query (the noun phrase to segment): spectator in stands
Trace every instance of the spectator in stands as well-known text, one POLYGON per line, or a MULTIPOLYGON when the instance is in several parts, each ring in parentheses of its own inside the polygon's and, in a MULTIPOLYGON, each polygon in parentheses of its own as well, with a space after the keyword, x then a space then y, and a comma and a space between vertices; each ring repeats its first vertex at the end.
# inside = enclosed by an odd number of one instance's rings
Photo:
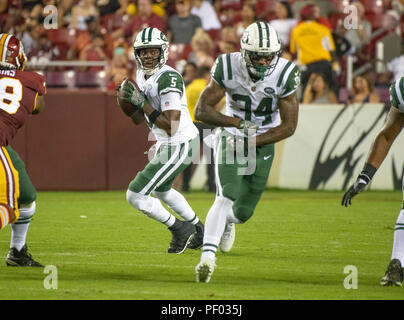
POLYGON ((104 38, 104 45, 103 50, 110 59, 113 53, 114 47, 113 40, 111 36, 107 32, 100 24, 99 18, 94 16, 90 16, 86 18, 86 26, 87 24, 86 30, 82 31, 77 38, 71 49, 69 50, 68 55, 68 59, 74 59, 79 57, 84 49, 92 40, 92 36, 98 34, 102 34, 104 38))
POLYGON ((95 0, 81 0, 78 4, 73 6, 72 10, 71 23, 69 27, 75 29, 82 30, 86 30, 87 28, 86 19, 91 16, 99 17, 99 13, 98 9, 95 5, 95 0))
POLYGON ((241 14, 241 21, 237 22, 235 25, 236 33, 239 39, 240 39, 245 29, 256 20, 254 5, 246 2, 244 4, 240 14, 241 14))
POLYGON ((198 69, 195 63, 191 62, 187 62, 185 66, 184 65, 184 70, 182 75, 183 77, 184 83, 186 87, 196 78, 198 69))
MULTIPOLYGON (((204 144, 203 140, 211 131, 214 128, 203 123, 195 121, 194 117, 194 113, 195 107, 201 93, 206 87, 210 80, 210 67, 202 67, 197 69, 197 77, 187 86, 186 93, 187 103, 190 114, 195 125, 198 129, 201 144, 204 144)), ((215 192, 215 176, 213 158, 213 150, 205 144, 203 150, 211 153, 208 157, 207 172, 208 180, 207 178, 206 186, 209 192, 215 192)), ((182 191, 188 192, 190 188, 190 182, 195 166, 190 164, 183 172, 183 178, 182 191)))
POLYGON ((342 21, 341 19, 337 24, 336 28, 335 29, 332 33, 333 38, 335 45, 335 54, 338 60, 347 53, 350 52, 351 48, 352 47, 350 43, 345 37, 346 30, 342 21))
POLYGON ((99 10, 100 16, 102 17, 108 14, 116 13, 117 14, 125 14, 128 3, 128 0, 96 0, 96 4, 99 10))
POLYGON ((331 23, 328 18, 321 15, 321 10, 319 6, 318 5, 314 5, 314 19, 320 23, 321 24, 325 26, 332 31, 333 29, 331 23))
POLYGON ((392 81, 396 81, 400 80, 401 77, 404 77, 404 43, 403 41, 401 48, 401 55, 397 57, 390 61, 387 65, 387 71, 383 74, 381 75, 379 80, 378 81, 381 85, 389 86, 392 81))
POLYGON ((191 43, 192 51, 188 57, 188 61, 194 62, 198 67, 198 68, 203 67, 212 67, 214 62, 214 58, 212 57, 213 43, 209 35, 201 29, 199 29, 192 38, 191 43))
POLYGON ((202 25, 203 30, 208 31, 214 29, 214 30, 219 29, 221 28, 221 24, 218 18, 215 10, 213 6, 209 1, 205 0, 193 0, 193 5, 191 10, 190 13, 195 15, 199 17, 201 19, 202 25))
POLYGON ((168 38, 170 42, 178 44, 190 44, 193 36, 196 34, 197 30, 202 30, 202 23, 201 19, 197 16, 190 13, 190 0, 176 0, 175 2, 176 10, 177 14, 171 16, 168 20, 168 38))
POLYGON ((21 40, 22 43, 26 54, 28 56, 37 44, 37 41, 41 30, 41 26, 39 25, 38 20, 34 17, 28 16, 26 19, 25 28, 21 40))
POLYGON ((338 103, 337 97, 333 91, 329 90, 326 78, 322 73, 311 73, 308 83, 304 91, 303 102, 305 104, 334 104, 338 103))
POLYGON ((368 42, 372 33, 372 27, 371 23, 364 18, 365 13, 365 9, 362 3, 358 2, 354 2, 352 5, 357 8, 357 15, 353 15, 353 19, 352 24, 356 27, 348 29, 345 34, 345 38, 349 41, 353 48, 353 52, 360 53, 364 44, 368 42))
POLYGON ((301 1, 295 1, 292 6, 292 9, 295 17, 298 19, 302 8, 308 5, 314 5, 319 7, 320 9, 320 16, 325 17, 329 16, 331 14, 336 12, 336 10, 334 6, 331 1, 325 0, 305 0, 301 1))
MULTIPOLYGON (((102 34, 98 33, 99 34, 95 34, 91 35, 91 42, 84 48, 80 54, 79 59, 82 61, 106 61, 108 58, 103 48, 104 46, 104 38, 102 34)), ((105 68, 101 67, 91 67, 87 68, 83 67, 89 71, 101 71, 105 68)))
POLYGON ((303 7, 300 14, 302 22, 295 27, 292 31, 290 45, 290 51, 293 55, 297 54, 298 61, 301 67, 302 72, 301 79, 303 93, 305 91, 305 87, 312 73, 322 73, 329 82, 330 88, 337 96, 338 94, 338 84, 336 75, 332 67, 332 63, 336 61, 335 50, 335 46, 331 32, 328 28, 322 25, 315 20, 314 9, 314 5, 308 5, 303 7))
POLYGON ((237 35, 236 30, 235 28, 230 26, 225 26, 221 31, 219 40, 215 46, 214 51, 214 55, 215 57, 220 54, 227 53, 235 52, 240 50, 240 44, 239 46, 240 41, 239 37, 237 35))
POLYGON ((21 35, 25 28, 25 20, 22 14, 21 7, 18 1, 12 1, 9 6, 8 9, 8 13, 5 18, 5 19, 1 21, 0 27, 0 31, 3 33, 15 34, 14 35, 21 39, 21 35))
MULTIPOLYGON (((236 15, 241 9, 242 9, 244 1, 246 3, 249 1, 237 0, 217 0, 214 2, 214 6, 216 11, 219 15, 219 19, 221 22, 222 26, 233 26, 236 15)), ((253 4, 250 0, 251 4, 255 5, 255 0, 253 4)))
POLYGON ((124 78, 128 77, 128 67, 129 63, 127 51, 128 47, 123 39, 116 43, 114 50, 113 57, 106 71, 107 87, 109 90, 113 90, 122 82, 124 78))
POLYGON ((71 12, 74 5, 74 0, 64 0, 59 2, 57 7, 58 11, 58 26, 61 27, 66 27, 70 24, 71 16, 71 12))
MULTIPOLYGON (((27 56, 31 64, 40 63, 46 63, 55 60, 59 60, 60 52, 57 47, 52 45, 51 41, 49 40, 45 31, 42 31, 38 38, 35 46, 30 52, 27 56)), ((42 69, 41 67, 38 69, 42 69)))
MULTIPOLYGON (((34 18, 39 18, 43 11, 43 6, 45 1, 39 0, 23 0, 19 2, 21 2, 23 11, 24 11, 23 16, 29 15, 34 18)), ((11 1, 15 3, 19 1, 11 1)))
POLYGON ((164 19, 153 12, 153 8, 151 0, 137 0, 137 15, 121 28, 120 28, 113 32, 113 38, 118 39, 124 37, 129 40, 129 42, 133 43, 132 41, 138 32, 144 28, 151 27, 157 28, 163 32, 166 32, 167 27, 166 23, 164 19))
POLYGON ((380 102, 380 98, 378 94, 374 91, 374 88, 372 83, 368 77, 364 75, 358 75, 360 76, 356 76, 353 80, 353 96, 349 98, 349 102, 352 103, 378 103, 380 102))
POLYGON ((297 24, 297 20, 293 18, 293 13, 289 3, 286 1, 277 2, 276 7, 275 13, 277 18, 269 22, 271 26, 275 28, 285 49, 289 51, 289 46, 291 33, 293 29, 297 24))

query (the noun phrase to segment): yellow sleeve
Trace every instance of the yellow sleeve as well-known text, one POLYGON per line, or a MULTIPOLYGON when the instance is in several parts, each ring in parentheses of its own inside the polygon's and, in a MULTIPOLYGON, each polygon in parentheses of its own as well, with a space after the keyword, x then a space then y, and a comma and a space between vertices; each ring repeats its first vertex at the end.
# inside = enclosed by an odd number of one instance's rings
POLYGON ((289 49, 290 53, 294 54, 296 53, 295 36, 295 32, 296 34, 295 30, 296 30, 295 27, 292 31, 290 40, 290 44, 289 49))

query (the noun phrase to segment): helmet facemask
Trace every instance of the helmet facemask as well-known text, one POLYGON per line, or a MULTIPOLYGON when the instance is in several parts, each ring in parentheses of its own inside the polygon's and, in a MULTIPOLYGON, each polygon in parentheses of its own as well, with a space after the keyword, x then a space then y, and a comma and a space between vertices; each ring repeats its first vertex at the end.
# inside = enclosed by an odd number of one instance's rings
POLYGON ((275 67, 279 59, 280 52, 272 53, 263 53, 250 51, 241 49, 241 53, 249 73, 262 81, 265 77, 271 74, 275 67), (271 59, 270 63, 267 65, 258 64, 253 62, 260 60, 262 58, 271 59))

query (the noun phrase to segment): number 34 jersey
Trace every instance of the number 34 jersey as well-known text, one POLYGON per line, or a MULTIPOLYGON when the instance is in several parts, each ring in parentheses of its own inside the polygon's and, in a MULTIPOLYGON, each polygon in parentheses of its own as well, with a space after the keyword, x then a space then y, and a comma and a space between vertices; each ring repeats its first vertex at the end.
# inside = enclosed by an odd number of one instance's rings
POLYGON ((34 72, 15 70, 0 70, 0 146, 7 146, 12 140, 19 128, 25 123, 27 116, 35 110, 38 95, 42 95, 46 93, 45 79, 44 77, 34 72))
MULTIPOLYGON (((247 69, 240 52, 220 55, 216 60, 211 72, 212 77, 220 86, 226 90, 226 115, 232 117, 236 117, 253 122, 259 125, 257 136, 280 124, 280 113, 278 107, 278 99, 286 97, 296 91, 300 84, 300 72, 297 66, 285 59, 279 58, 278 62, 271 74, 256 82, 252 81, 248 73, 247 69)), ((241 135, 240 131, 233 127, 224 128, 236 135, 241 135)))

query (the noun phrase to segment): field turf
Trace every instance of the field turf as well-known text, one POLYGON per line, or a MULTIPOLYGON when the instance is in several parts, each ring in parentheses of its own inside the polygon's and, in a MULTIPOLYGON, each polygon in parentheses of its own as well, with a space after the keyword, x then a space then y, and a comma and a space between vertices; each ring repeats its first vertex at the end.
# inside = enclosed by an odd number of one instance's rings
MULTIPOLYGON (((263 196, 252 218, 244 225, 237 225, 235 245, 230 253, 218 253, 217 267, 210 283, 196 284, 194 269, 200 258, 200 251, 187 250, 182 256, 164 253, 171 239, 171 233, 163 226, 131 208, 125 199, 125 191, 103 192, 39 192, 37 202, 37 211, 31 224, 28 236, 28 247, 34 258, 43 264, 56 266, 58 273, 58 290, 44 289, 44 280, 47 275, 39 268, 16 268, 6 267, 4 259, 8 251, 11 228, 7 227, 0 232, 0 299, 87 299, 210 300, 220 299, 224 300, 313 299, 403 299, 404 288, 390 287, 380 287, 379 282, 390 259, 395 221, 401 208, 402 192, 386 192, 366 191, 354 199, 352 208, 346 209, 340 205, 342 192, 319 192, 276 190, 268 190, 263 196), (344 289, 344 268, 348 265, 356 266, 358 273, 358 289, 344 289)), ((213 193, 193 192, 185 196, 203 221, 214 199, 213 193)))

